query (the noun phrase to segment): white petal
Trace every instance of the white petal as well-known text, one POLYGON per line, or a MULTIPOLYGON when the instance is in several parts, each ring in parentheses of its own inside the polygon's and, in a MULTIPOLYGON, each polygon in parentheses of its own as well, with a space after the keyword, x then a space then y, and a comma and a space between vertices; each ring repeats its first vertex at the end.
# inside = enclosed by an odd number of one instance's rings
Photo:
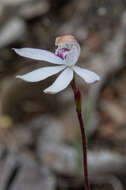
POLYGON ((63 90, 69 85, 73 78, 73 70, 69 68, 66 69, 59 75, 55 81, 51 86, 44 90, 45 93, 54 94, 59 92, 63 90))
POLYGON ((57 56, 53 53, 49 51, 45 50, 30 48, 25 48, 17 49, 13 48, 14 51, 21 56, 37 60, 41 61, 45 61, 56 64, 64 64, 63 60, 59 57, 57 56))
POLYGON ((55 74, 56 74, 61 71, 66 67, 64 66, 48 66, 50 67, 45 67, 38 69, 37 69, 33 71, 28 73, 21 76, 19 75, 15 77, 18 78, 19 78, 26 81, 31 82, 37 82, 45 79, 55 74))
POLYGON ((82 67, 74 66, 73 68, 76 73, 85 80, 85 82, 89 83, 93 83, 100 80, 99 74, 98 76, 96 73, 95 73, 89 70, 81 68, 82 67))

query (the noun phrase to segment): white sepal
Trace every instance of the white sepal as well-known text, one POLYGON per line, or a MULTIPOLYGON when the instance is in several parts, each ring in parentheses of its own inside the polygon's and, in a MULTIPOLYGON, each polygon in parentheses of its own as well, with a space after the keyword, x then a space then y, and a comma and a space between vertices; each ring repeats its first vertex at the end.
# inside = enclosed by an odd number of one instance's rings
POLYGON ((19 76, 21 75, 16 76, 16 78, 19 78, 26 81, 31 82, 36 82, 41 81, 55 74, 56 74, 61 71, 66 67, 64 66, 48 66, 50 67, 46 67, 40 68, 26 74, 19 76))
POLYGON ((85 80, 85 82, 89 83, 93 83, 99 81, 100 79, 99 75, 98 75, 92 71, 88 70, 89 69, 84 69, 80 67, 76 66, 73 67, 73 68, 76 73, 83 79, 85 80))
POLYGON ((14 51, 21 56, 29 58, 36 60, 43 61, 45 61, 56 64, 64 64, 63 60, 59 57, 57 56, 53 53, 49 51, 45 50, 30 48, 25 48, 17 49, 13 48, 14 51))
POLYGON ((54 94, 59 92, 63 90, 69 85, 73 78, 73 70, 69 68, 66 68, 57 78, 51 86, 44 90, 45 93, 54 94))

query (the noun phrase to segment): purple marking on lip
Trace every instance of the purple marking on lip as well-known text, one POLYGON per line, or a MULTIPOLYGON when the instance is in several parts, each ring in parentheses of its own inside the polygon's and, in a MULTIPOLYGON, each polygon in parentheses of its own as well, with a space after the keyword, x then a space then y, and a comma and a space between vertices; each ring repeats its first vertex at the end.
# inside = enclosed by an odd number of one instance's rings
POLYGON ((66 57, 65 53, 69 51, 70 50, 66 48, 62 48, 58 50, 56 54, 57 56, 64 60, 66 57))

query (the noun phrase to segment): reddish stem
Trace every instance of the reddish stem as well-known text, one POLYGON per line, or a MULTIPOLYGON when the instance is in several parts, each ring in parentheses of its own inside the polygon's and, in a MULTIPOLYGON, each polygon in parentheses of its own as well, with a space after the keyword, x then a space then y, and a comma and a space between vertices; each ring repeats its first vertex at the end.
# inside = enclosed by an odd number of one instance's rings
POLYGON ((84 173, 85 189, 86 190, 90 190, 89 186, 88 177, 87 161, 87 151, 86 140, 86 136, 84 127, 84 123, 82 118, 81 109, 81 94, 79 88, 77 88, 75 83, 75 79, 73 79, 72 83, 71 81, 71 86, 74 93, 74 97, 76 105, 76 110, 80 126, 81 132, 82 141, 83 151, 83 161, 84 173))

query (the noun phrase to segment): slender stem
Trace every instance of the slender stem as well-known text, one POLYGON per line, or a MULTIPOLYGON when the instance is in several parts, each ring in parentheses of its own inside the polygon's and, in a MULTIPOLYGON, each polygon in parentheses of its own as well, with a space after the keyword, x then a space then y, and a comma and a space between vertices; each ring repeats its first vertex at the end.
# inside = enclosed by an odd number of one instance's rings
POLYGON ((75 79, 73 79, 72 83, 71 81, 71 85, 74 95, 74 97, 76 105, 76 110, 80 126, 81 132, 82 141, 83 153, 83 162, 84 176, 85 186, 85 190, 90 190, 89 186, 88 177, 87 159, 87 151, 86 140, 86 136, 84 127, 84 123, 82 118, 81 107, 81 94, 79 88, 76 87, 75 79))
POLYGON ((85 190, 89 190, 88 174, 87 163, 87 154, 86 139, 85 130, 84 129, 82 117, 81 113, 80 113, 77 111, 78 118, 80 125, 82 139, 83 151, 83 161, 84 169, 85 183, 85 190))

